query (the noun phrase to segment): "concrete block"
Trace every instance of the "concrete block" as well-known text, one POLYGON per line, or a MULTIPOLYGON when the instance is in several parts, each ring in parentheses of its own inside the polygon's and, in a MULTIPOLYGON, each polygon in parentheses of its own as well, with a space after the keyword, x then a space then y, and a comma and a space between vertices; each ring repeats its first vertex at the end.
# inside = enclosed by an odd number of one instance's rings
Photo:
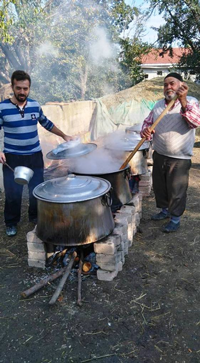
POLYGON ((122 271, 123 267, 123 264, 121 260, 118 264, 118 272, 122 271))
MULTIPOLYGON (((119 231, 123 234, 125 234, 127 230, 127 224, 119 223, 115 223, 115 227, 113 231, 115 233, 115 231, 118 231, 119 232, 119 231)), ((121 233, 116 233, 116 234, 120 234, 121 233)))
POLYGON ((28 263, 29 267, 35 267, 45 269, 45 263, 46 261, 37 260, 33 259, 28 259, 28 263))
POLYGON ((114 217, 115 224, 116 223, 126 224, 131 223, 131 214, 129 213, 121 213, 121 214, 118 212, 117 212, 114 217))
POLYGON ((26 238, 27 236, 27 242, 36 243, 43 243, 43 241, 37 237, 36 232, 35 233, 36 229, 35 229, 32 231, 28 232, 26 238))
POLYGON ((137 228, 138 227, 140 223, 140 214, 138 213, 136 213, 135 218, 137 228))
POLYGON ((128 236, 128 240, 131 241, 132 241, 133 237, 133 230, 132 223, 129 223, 128 226, 128 231, 127 229, 128 236))
POLYGON ((135 208, 135 210, 136 212, 139 206, 139 198, 138 194, 135 194, 129 204, 134 206, 135 208))
POLYGON ((125 256, 124 251, 121 251, 121 261, 124 266, 125 260, 125 256))
POLYGON ((140 202, 142 202, 143 197, 142 193, 139 192, 138 195, 140 202))
POLYGON ((117 212, 120 213, 125 213, 134 214, 135 212, 135 207, 132 205, 123 205, 119 211, 117 212))
POLYGON ((128 253, 129 241, 126 241, 124 244, 124 256, 128 255, 128 253))
POLYGON ((121 236, 116 234, 114 236, 114 234, 108 237, 104 240, 99 242, 94 243, 94 252, 98 254, 105 254, 112 255, 116 253, 117 249, 121 242, 121 236))
POLYGON ((101 264, 99 263, 109 264, 118 263, 120 259, 118 253, 116 253, 112 255, 98 254, 96 254, 96 262, 99 266, 101 264))
POLYGON ((97 265, 103 270, 108 271, 112 271, 110 272, 117 270, 117 265, 119 261, 117 262, 113 262, 107 263, 101 262, 97 262, 97 265))
POLYGON ((116 270, 111 272, 102 270, 100 269, 98 269, 97 272, 97 279, 103 281, 111 281, 117 276, 118 272, 117 268, 116 270))
POLYGON ((28 258, 30 259, 37 260, 41 260, 46 262, 46 252, 42 251, 44 252, 38 252, 28 251, 28 258))
POLYGON ((44 243, 43 242, 37 243, 27 242, 27 245, 28 251, 37 252, 46 252, 46 247, 44 243))
POLYGON ((117 251, 124 251, 124 242, 122 239, 121 242, 119 246, 117 247, 117 251))

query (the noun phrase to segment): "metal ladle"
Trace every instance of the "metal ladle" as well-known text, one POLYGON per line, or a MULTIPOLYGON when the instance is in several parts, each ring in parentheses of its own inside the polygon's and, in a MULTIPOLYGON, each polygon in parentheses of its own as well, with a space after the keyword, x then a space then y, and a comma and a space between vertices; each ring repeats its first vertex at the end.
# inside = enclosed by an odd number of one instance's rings
POLYGON ((32 178, 34 173, 33 170, 27 167, 23 166, 18 166, 14 169, 8 165, 5 161, 4 164, 5 165, 14 173, 14 179, 17 184, 23 185, 28 184, 31 179, 32 178))

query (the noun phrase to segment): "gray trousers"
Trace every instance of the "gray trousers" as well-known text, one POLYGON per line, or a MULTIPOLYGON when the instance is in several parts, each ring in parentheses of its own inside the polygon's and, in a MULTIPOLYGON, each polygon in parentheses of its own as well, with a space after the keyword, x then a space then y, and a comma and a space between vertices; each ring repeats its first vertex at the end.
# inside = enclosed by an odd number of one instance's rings
POLYGON ((189 170, 191 166, 191 159, 177 159, 161 155, 154 151, 153 156, 153 187, 155 195, 156 202, 157 208, 168 208, 171 215, 178 217, 182 215, 185 209, 186 205, 186 201, 188 184, 189 174, 189 170))

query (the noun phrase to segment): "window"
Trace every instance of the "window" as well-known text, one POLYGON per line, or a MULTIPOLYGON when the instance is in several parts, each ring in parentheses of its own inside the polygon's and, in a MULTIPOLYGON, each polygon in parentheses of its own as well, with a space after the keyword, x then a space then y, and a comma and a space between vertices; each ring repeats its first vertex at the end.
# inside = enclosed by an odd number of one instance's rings
POLYGON ((147 74, 144 75, 145 79, 146 79, 150 76, 147 74))
POLYGON ((157 75, 162 76, 162 71, 157 71, 157 75))

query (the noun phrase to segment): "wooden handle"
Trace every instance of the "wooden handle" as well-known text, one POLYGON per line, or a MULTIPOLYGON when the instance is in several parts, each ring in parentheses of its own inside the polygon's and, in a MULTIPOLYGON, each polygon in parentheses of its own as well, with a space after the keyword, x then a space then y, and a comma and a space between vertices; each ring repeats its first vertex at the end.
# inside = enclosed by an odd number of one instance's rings
MULTIPOLYGON (((178 97, 176 95, 175 98, 169 102, 169 103, 165 109, 164 109, 160 115, 152 125, 150 128, 151 133, 152 132, 163 117, 169 110, 174 104, 178 97)), ((139 142, 137 145, 127 158, 122 165, 119 170, 120 170, 124 169, 135 154, 142 145, 146 140, 146 137, 143 137, 139 142)))
POLYGON ((5 161, 4 164, 5 165, 13 172, 14 172, 14 169, 9 166, 5 161))

